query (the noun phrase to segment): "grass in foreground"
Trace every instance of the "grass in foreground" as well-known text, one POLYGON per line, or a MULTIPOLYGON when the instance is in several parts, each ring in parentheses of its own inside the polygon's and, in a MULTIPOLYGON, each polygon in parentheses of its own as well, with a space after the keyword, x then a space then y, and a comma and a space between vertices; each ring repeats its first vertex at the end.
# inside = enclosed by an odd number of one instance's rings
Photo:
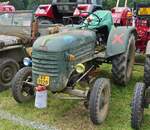
MULTIPOLYGON (((130 82, 127 87, 115 86, 117 85, 112 84, 112 94, 111 98, 109 114, 106 120, 102 125, 96 126, 92 124, 89 118, 89 114, 88 110, 85 109, 82 102, 70 100, 66 100, 54 99, 51 94, 50 96, 49 94, 48 108, 47 109, 39 110, 35 108, 34 107, 34 101, 28 102, 30 103, 19 104, 15 102, 11 95, 11 92, 9 91, 2 92, 0 95, 0 109, 2 109, 11 113, 29 120, 37 121, 51 125, 53 125, 64 130, 131 130, 130 123, 130 105, 133 93, 134 86, 137 81, 142 81, 143 75, 143 67, 137 66, 135 66, 132 80, 130 82)), ((150 128, 150 109, 148 110, 146 110, 146 111, 144 119, 145 119, 142 130, 149 130, 150 128)), ((111 66, 109 65, 104 64, 101 69, 102 71, 102 77, 106 77, 111 78, 111 66)), ((18 128, 14 129, 14 124, 11 124, 11 122, 5 121, 4 122, 9 125, 5 125, 2 123, 0 123, 0 126, 2 126, 3 130, 7 129, 12 130, 23 130, 23 128, 18 126, 18 128)))
POLYGON ((31 128, 30 128, 18 125, 15 124, 11 122, 6 120, 1 120, 0 118, 0 130, 36 130, 31 128))

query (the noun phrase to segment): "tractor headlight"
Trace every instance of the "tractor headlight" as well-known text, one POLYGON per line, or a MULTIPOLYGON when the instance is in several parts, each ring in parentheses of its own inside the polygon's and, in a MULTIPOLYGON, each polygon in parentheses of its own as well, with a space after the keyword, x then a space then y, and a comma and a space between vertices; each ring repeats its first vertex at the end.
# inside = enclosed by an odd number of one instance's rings
POLYGON ((77 64, 75 67, 76 72, 80 74, 85 72, 85 66, 82 64, 77 64))
POLYGON ((32 64, 32 60, 29 58, 27 57, 23 59, 23 64, 26 66, 31 66, 32 64))

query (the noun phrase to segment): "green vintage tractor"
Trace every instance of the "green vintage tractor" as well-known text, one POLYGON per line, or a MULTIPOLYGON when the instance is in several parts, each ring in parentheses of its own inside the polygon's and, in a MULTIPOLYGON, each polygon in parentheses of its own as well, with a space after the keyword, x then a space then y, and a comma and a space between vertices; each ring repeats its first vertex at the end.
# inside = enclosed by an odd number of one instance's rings
MULTIPOLYGON (((46 86, 53 94, 57 94, 62 93, 68 94, 72 97, 60 97, 63 98, 79 99, 84 100, 85 106, 89 109, 90 113, 90 118, 94 124, 98 124, 102 123, 105 119, 107 115, 109 106, 110 90, 111 88, 109 79, 101 77, 97 75, 97 68, 103 63, 112 63, 112 76, 115 82, 122 86, 126 85, 131 77, 133 64, 134 64, 135 44, 135 36, 136 32, 135 28, 131 27, 114 27, 111 12, 102 10, 101 11, 97 11, 89 15, 89 16, 82 24, 78 25, 68 25, 60 28, 58 33, 50 35, 42 36, 36 40, 33 46, 32 55, 32 67, 26 67, 20 70, 16 75, 12 86, 12 90, 13 96, 16 101, 20 103, 28 101, 34 97, 34 88, 38 86, 46 86), (87 87, 82 86, 79 87, 77 84, 85 81, 87 87)), ((24 60, 26 65, 31 65, 31 60, 24 60)))
POLYGON ((139 130, 141 128, 143 121, 144 109, 149 108, 150 100, 150 42, 149 40, 146 48, 146 56, 144 68, 144 83, 142 82, 138 82, 136 83, 133 97, 131 107, 131 127, 137 130, 139 130))

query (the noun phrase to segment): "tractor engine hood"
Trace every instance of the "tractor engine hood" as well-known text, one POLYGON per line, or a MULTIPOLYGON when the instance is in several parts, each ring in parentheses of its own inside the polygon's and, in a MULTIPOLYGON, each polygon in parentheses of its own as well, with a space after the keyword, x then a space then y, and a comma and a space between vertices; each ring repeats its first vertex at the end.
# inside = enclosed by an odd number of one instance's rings
POLYGON ((71 30, 67 32, 56 33, 58 34, 44 36, 37 39, 34 44, 33 47, 33 51, 35 50, 51 52, 62 52, 66 50, 71 50, 69 49, 74 48, 80 45, 95 41, 96 40, 96 36, 95 32, 87 30, 71 30))
MULTIPOLYGON (((71 31, 59 33, 57 34, 39 37, 35 42, 33 46, 32 57, 32 74, 33 82, 35 85, 39 85, 38 80, 40 76, 41 76, 45 75, 49 77, 49 81, 45 81, 48 83, 47 87, 53 92, 58 92, 63 90, 67 85, 70 76, 74 69, 74 66, 79 63, 83 63, 87 61, 93 57, 94 55, 96 39, 96 35, 95 32, 88 30, 69 30, 71 31), (75 60, 72 61, 68 59, 69 55, 71 55, 75 56, 75 60)), ((40 85, 43 85, 42 82, 40 85)))
POLYGON ((2 48, 8 46, 16 45, 20 43, 21 39, 19 37, 13 36, 4 35, 0 35, 0 48, 2 48))

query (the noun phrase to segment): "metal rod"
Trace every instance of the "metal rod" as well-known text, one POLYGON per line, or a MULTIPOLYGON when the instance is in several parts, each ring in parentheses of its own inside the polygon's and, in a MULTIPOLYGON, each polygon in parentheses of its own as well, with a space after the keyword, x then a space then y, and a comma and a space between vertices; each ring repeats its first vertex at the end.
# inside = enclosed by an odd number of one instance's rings
POLYGON ((118 7, 120 2, 120 0, 117 0, 116 7, 118 7))
POLYGON ((84 97, 84 99, 87 95, 87 92, 82 90, 77 89, 67 88, 65 92, 65 93, 79 97, 84 97))
POLYGON ((24 81, 22 82, 33 87, 37 86, 35 84, 31 82, 24 81))
POLYGON ((94 67, 94 64, 90 69, 85 72, 76 82, 77 83, 81 81, 94 67))
POLYGON ((72 96, 68 97, 63 96, 65 97, 59 96, 55 96, 55 98, 67 100, 85 100, 85 98, 81 97, 70 97, 72 96))
POLYGON ((127 7, 128 0, 125 0, 125 4, 124 7, 127 7))

